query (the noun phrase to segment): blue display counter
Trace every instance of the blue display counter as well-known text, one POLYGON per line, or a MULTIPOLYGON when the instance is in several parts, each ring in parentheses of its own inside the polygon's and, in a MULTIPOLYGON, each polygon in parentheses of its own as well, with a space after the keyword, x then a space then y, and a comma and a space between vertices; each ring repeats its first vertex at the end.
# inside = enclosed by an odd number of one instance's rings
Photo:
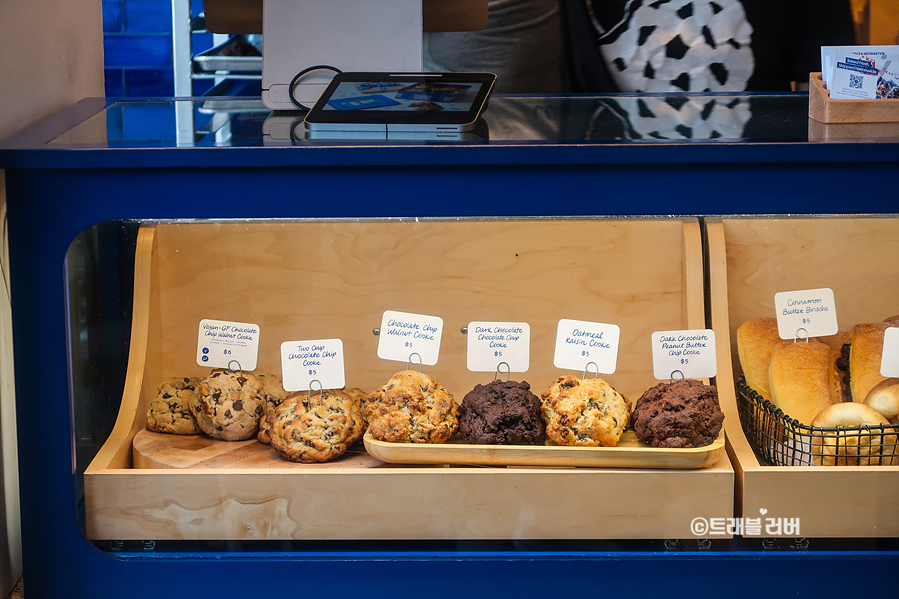
POLYGON ((383 140, 313 139, 303 130, 301 115, 268 112, 258 100, 234 98, 128 101, 89 98, 0 144, 0 169, 5 169, 13 314, 25 584, 30 597, 199 597, 274 593, 379 597, 548 596, 565 593, 691 596, 702 592, 734 597, 766 595, 835 596, 859 592, 892 594, 899 550, 896 539, 714 540, 677 539, 448 541, 89 541, 84 534, 83 471, 113 427, 127 367, 135 235, 140 221, 211 219, 333 219, 412 218, 768 215, 897 215, 899 204, 891 185, 899 178, 899 132, 892 123, 868 130, 809 121, 806 95, 703 95, 494 97, 479 129, 462 139, 383 140), (872 572, 862 584, 855 573, 872 572))

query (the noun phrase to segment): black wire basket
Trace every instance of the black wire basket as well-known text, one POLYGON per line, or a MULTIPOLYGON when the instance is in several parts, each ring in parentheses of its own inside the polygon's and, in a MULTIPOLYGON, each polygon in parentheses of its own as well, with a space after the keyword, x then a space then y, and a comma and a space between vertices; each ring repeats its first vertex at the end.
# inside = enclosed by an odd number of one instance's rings
POLYGON ((742 428, 757 457, 766 465, 785 466, 816 465, 828 466, 833 465, 899 465, 899 424, 857 426, 853 427, 814 427, 803 424, 790 417, 768 400, 763 398, 746 385, 742 375, 737 381, 737 405, 742 428))

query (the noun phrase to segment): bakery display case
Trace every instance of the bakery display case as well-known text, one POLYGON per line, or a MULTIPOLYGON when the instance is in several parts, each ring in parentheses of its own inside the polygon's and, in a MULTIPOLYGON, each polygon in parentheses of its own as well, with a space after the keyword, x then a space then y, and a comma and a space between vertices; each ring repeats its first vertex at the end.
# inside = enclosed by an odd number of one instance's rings
POLYGON ((162 381, 182 376, 203 378, 210 370, 196 364, 197 324, 205 318, 254 323, 261 329, 257 372, 282 372, 281 343, 293 339, 342 339, 348 386, 372 391, 410 364, 379 359, 377 330, 384 310, 431 313, 445 322, 438 364, 420 367, 460 401, 475 385, 493 380, 497 373, 471 372, 466 363, 466 326, 473 321, 515 321, 530 325, 530 369, 514 376, 528 381, 538 396, 566 371, 553 366, 557 321, 566 318, 614 323, 622 329, 616 372, 602 377, 633 402, 657 382, 652 374, 651 332, 704 328, 701 237, 698 219, 577 219, 423 219, 245 222, 149 222, 142 224, 136 241, 134 307, 128 373, 115 430, 85 472, 86 535, 92 540, 389 539, 697 539, 689 527, 694 518, 732 518, 733 471, 725 454, 723 433, 713 445, 696 448, 654 448, 627 435, 616 447, 545 447, 367 442, 324 464, 296 464, 254 439, 235 443, 146 431, 147 408, 162 381), (630 496, 626 511, 582 513, 584 504, 609 505, 630 496), (245 290, 208 288, 226 272, 229 279, 253 281, 245 290))
MULTIPOLYGON (((812 135, 807 95, 689 94, 680 96, 493 97, 478 137, 454 140, 324 140, 307 138, 297 115, 272 113, 242 98, 127 101, 85 100, 0 145, 8 202, 25 577, 34 596, 78 595, 156 597, 160 589, 134 580, 179 580, 171 596, 255 593, 270 580, 307 593, 362 593, 377 598, 417 591, 425 580, 453 581, 426 590, 434 598, 488 593, 528 596, 557 594, 560 579, 575 591, 634 593, 634 582, 650 578, 649 591, 695 595, 697 580, 738 597, 791 588, 824 595, 858 591, 856 579, 821 574, 851 567, 889 569, 898 563, 896 466, 769 466, 746 440, 737 403, 734 331, 745 320, 769 314, 774 291, 824 285, 834 289, 841 327, 897 314, 897 208, 890 194, 862 192, 862 182, 889 180, 899 173, 899 137, 858 130, 824 140, 812 135), (676 452, 642 445, 626 433, 618 447, 487 447, 454 439, 436 446, 363 440, 335 460, 315 465, 290 462, 259 440, 221 441, 200 434, 180 436, 147 431, 147 413, 161 383, 174 377, 206 377, 211 369, 198 363, 198 322, 206 318, 253 324, 261 330, 256 371, 281 375, 280 344, 297 339, 340 339, 345 353, 346 386, 372 391, 418 363, 377 357, 385 310, 441 317, 444 326, 438 361, 420 367, 458 399, 506 372, 469 371, 466 356, 472 321, 519 322, 530 326, 530 366, 508 377, 526 381, 539 397, 564 373, 592 380, 592 366, 564 369, 554 364, 554 338, 560 319, 615 323, 621 330, 617 369, 603 378, 633 402, 660 380, 653 371, 651 336, 658 331, 712 329, 716 339, 715 376, 725 425, 710 445, 676 452), (176 116, 187 111, 214 113, 220 100, 229 106, 212 119, 231 133, 179 142, 176 116)), ((892 581, 876 579, 869 590, 888 594, 892 581)))
MULTIPOLYGON (((743 375, 737 352, 736 331, 740 325, 755 318, 775 316, 775 293, 803 289, 832 288, 839 327, 848 330, 861 323, 878 323, 899 312, 899 219, 882 217, 798 217, 706 218, 708 246, 712 322, 718 339, 730 339, 718 346, 720 366, 727 377, 743 375)), ((896 457, 895 423, 856 433, 850 426, 844 433, 851 447, 821 450, 810 427, 783 428, 768 436, 755 434, 761 413, 747 408, 749 391, 721 385, 719 389, 726 413, 729 447, 737 472, 737 510, 744 518, 762 513, 799 519, 803 537, 899 537, 899 462, 896 457), (806 437, 806 447, 791 448, 806 437), (868 447, 867 452, 858 452, 859 445, 868 447)), ((828 437, 821 431, 820 438, 840 440, 834 431, 828 437)))

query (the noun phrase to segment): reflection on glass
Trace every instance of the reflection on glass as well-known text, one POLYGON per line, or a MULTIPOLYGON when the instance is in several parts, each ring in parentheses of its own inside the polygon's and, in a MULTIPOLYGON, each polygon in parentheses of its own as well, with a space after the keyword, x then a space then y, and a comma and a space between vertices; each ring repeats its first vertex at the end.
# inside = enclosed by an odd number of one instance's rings
MULTIPOLYGON (((129 148, 152 147, 206 147, 215 146, 248 147, 268 145, 344 144, 355 141, 370 143, 460 143, 675 143, 743 140, 791 142, 821 141, 830 138, 814 133, 809 137, 808 97, 801 94, 705 94, 670 95, 554 96, 493 96, 483 117, 484 125, 473 139, 311 139, 302 124, 304 114, 299 111, 270 111, 256 98, 213 98, 196 100, 117 102, 49 142, 52 146, 129 148)), ((841 139, 892 141, 898 138, 895 128, 873 130, 855 129, 840 135, 841 139)))

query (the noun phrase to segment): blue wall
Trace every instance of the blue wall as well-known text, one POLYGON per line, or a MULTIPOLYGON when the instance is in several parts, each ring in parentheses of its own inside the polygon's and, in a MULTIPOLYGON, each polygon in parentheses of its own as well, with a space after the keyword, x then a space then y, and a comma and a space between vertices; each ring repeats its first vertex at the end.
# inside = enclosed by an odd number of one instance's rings
MULTIPOLYGON (((172 6, 170 0, 102 0, 103 11, 106 97, 131 97, 170 96, 174 95, 172 43, 172 6)), ((212 45, 212 33, 193 33, 193 54, 208 50, 212 45)), ((194 80, 194 95, 201 95, 211 87, 212 80, 194 80)), ((193 0, 191 8, 192 16, 198 16, 203 10, 202 0, 193 0)))

